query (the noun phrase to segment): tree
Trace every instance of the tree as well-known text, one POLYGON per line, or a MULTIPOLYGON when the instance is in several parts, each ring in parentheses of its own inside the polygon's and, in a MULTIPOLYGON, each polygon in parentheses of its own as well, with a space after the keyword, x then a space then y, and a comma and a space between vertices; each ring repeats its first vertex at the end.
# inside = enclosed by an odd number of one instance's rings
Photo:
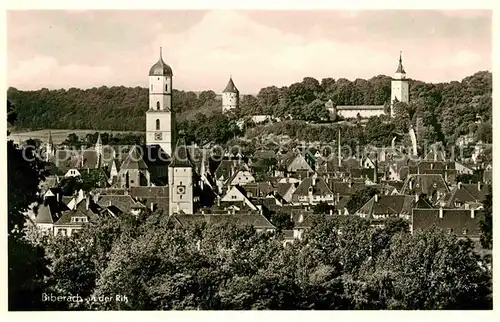
POLYGON ((291 219, 289 214, 280 212, 276 212, 278 213, 273 213, 271 214, 269 219, 272 224, 279 230, 288 230, 293 229, 294 225, 294 223, 291 219))
POLYGON ((493 231, 492 214, 493 210, 492 203, 492 189, 486 197, 484 208, 484 217, 480 220, 481 235, 480 240, 482 248, 488 249, 492 249, 493 243, 493 234, 492 229, 493 231))
POLYGON ((318 214, 329 214, 330 212, 335 210, 335 208, 334 206, 322 201, 323 202, 321 202, 317 204, 312 207, 313 213, 318 214))
POLYGON ((380 191, 378 189, 371 187, 366 187, 366 188, 356 191, 351 197, 346 205, 347 210, 348 209, 349 213, 353 213, 357 211, 376 194, 380 194, 380 191))
MULTIPOLYGON (((7 163, 8 221, 8 280, 9 310, 38 310, 44 307, 41 296, 44 286, 43 281, 48 272, 43 248, 38 245, 34 245, 25 238, 25 224, 27 220, 26 212, 31 204, 38 200, 39 184, 44 177, 44 163, 37 156, 33 146, 17 146, 10 139, 7 143, 7 163)), ((9 122, 16 121, 11 111, 7 110, 9 122)))

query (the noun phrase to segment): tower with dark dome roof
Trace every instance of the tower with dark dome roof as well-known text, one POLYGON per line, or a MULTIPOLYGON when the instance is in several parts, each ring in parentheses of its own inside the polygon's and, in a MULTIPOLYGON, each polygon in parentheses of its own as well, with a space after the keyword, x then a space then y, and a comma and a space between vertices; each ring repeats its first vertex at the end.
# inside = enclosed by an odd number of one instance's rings
POLYGON ((164 62, 162 56, 162 50, 160 47, 160 56, 158 61, 149 69, 149 108, 146 114, 146 145, 159 145, 170 157, 172 154, 175 130, 175 117, 172 105, 172 83, 173 73, 171 67, 164 62))
POLYGON ((228 83, 226 87, 222 93, 222 111, 225 112, 237 108, 239 104, 239 92, 234 83, 232 79, 231 75, 228 83))
POLYGON ((394 117, 394 101, 400 102, 409 103, 409 84, 406 78, 406 73, 403 66, 402 61, 402 54, 400 51, 399 63, 397 69, 391 82, 391 117, 394 117))

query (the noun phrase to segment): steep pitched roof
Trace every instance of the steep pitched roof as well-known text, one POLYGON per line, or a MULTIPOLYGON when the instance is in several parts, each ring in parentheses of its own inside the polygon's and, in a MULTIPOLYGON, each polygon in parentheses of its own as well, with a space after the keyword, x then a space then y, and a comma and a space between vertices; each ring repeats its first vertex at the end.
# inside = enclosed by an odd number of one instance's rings
POLYGON ((438 174, 412 174, 407 177, 401 193, 414 195, 415 194, 425 194, 430 197, 434 192, 438 191, 445 192, 449 192, 449 189, 442 175, 438 174))
POLYGON ((302 181, 294 192, 293 195, 301 196, 310 194, 309 193, 311 187, 312 189, 312 194, 315 195, 320 195, 322 196, 328 194, 333 194, 333 193, 330 189, 326 183, 323 178, 319 177, 316 178, 316 181, 314 185, 313 183, 313 179, 312 177, 308 177, 302 180, 302 181))
POLYGON ((120 169, 123 170, 144 170, 148 169, 148 168, 143 159, 143 157, 140 151, 140 147, 135 145, 134 145, 121 165, 120 169))
POLYGON ((481 233, 479 223, 484 213, 480 211, 460 209, 412 209, 412 224, 413 230, 421 230, 428 229, 434 226, 436 226, 442 229, 451 229, 451 233, 457 235, 465 235, 471 237, 479 237, 481 233), (440 211, 442 211, 442 218, 440 218, 440 211), (466 234, 464 234, 464 230, 466 230, 466 234))
POLYGON ((365 214, 369 216, 384 215, 407 215, 411 214, 412 205, 414 197, 407 195, 380 195, 378 196, 374 196, 364 205, 357 211, 358 213, 365 214))
POLYGON ((256 213, 245 213, 236 215, 230 214, 212 214, 180 215, 174 215, 174 217, 179 224, 184 227, 197 222, 204 222, 208 224, 223 224, 232 222, 236 224, 241 226, 248 225, 252 226, 257 229, 273 229, 277 228, 268 221, 263 215, 256 213))
POLYGON ((134 209, 146 208, 140 203, 135 201, 130 195, 104 195, 99 197, 97 204, 102 207, 108 207, 113 206, 120 210, 123 213, 130 213, 134 209))
POLYGON ((35 215, 34 218, 34 222, 37 224, 53 224, 54 222, 51 210, 49 205, 45 203, 39 205, 34 207, 33 211, 35 215))
POLYGON ((400 73, 404 74, 406 73, 403 67, 402 62, 402 56, 400 52, 400 55, 398 67, 396 73, 400 73))
POLYGON ((234 83, 232 79, 232 77, 231 76, 227 85, 223 91, 223 93, 234 93, 239 94, 239 92, 234 83))
POLYGON ((171 167, 193 167, 186 144, 184 138, 180 138, 177 143, 175 150, 173 151, 172 160, 170 166, 171 167))

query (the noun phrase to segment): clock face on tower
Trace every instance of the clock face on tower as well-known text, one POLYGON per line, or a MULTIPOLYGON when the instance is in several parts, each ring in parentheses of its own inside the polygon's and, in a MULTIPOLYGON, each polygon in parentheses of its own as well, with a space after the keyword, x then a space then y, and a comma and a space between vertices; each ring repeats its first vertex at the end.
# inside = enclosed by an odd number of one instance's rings
POLYGON ((156 132, 155 135, 155 140, 162 140, 162 133, 160 132, 156 132))
POLYGON ((177 194, 182 195, 186 193, 186 189, 184 185, 178 185, 177 188, 177 194))

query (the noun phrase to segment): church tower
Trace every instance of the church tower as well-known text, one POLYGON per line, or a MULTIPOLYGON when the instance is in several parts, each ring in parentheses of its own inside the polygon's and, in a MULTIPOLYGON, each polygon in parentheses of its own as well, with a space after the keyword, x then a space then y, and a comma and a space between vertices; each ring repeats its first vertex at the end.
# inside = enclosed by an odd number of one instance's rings
POLYGON ((238 108, 239 104, 239 92, 234 83, 231 76, 230 77, 229 81, 226 87, 222 93, 222 111, 224 112, 238 108))
POLYGON ((173 145, 175 133, 175 116, 172 107, 172 77, 173 75, 171 67, 166 64, 162 58, 162 51, 160 47, 160 56, 159 61, 150 68, 149 75, 149 108, 146 114, 146 145, 158 145, 170 156, 172 156, 173 145))
POLYGON ((397 70, 394 75, 391 82, 391 112, 391 117, 394 117, 394 101, 396 100, 400 102, 409 103, 409 84, 406 78, 406 73, 403 67, 402 62, 402 57, 400 51, 399 64, 397 70))
POLYGON ((51 133, 49 130, 46 146, 45 159, 46 163, 47 162, 55 155, 55 150, 51 133))
POLYGON ((194 214, 195 187, 197 183, 195 179, 195 174, 193 165, 189 157, 189 154, 184 140, 182 137, 177 143, 175 150, 172 156, 172 161, 169 167, 168 179, 169 183, 169 215, 178 214, 182 212, 185 214, 194 214))

